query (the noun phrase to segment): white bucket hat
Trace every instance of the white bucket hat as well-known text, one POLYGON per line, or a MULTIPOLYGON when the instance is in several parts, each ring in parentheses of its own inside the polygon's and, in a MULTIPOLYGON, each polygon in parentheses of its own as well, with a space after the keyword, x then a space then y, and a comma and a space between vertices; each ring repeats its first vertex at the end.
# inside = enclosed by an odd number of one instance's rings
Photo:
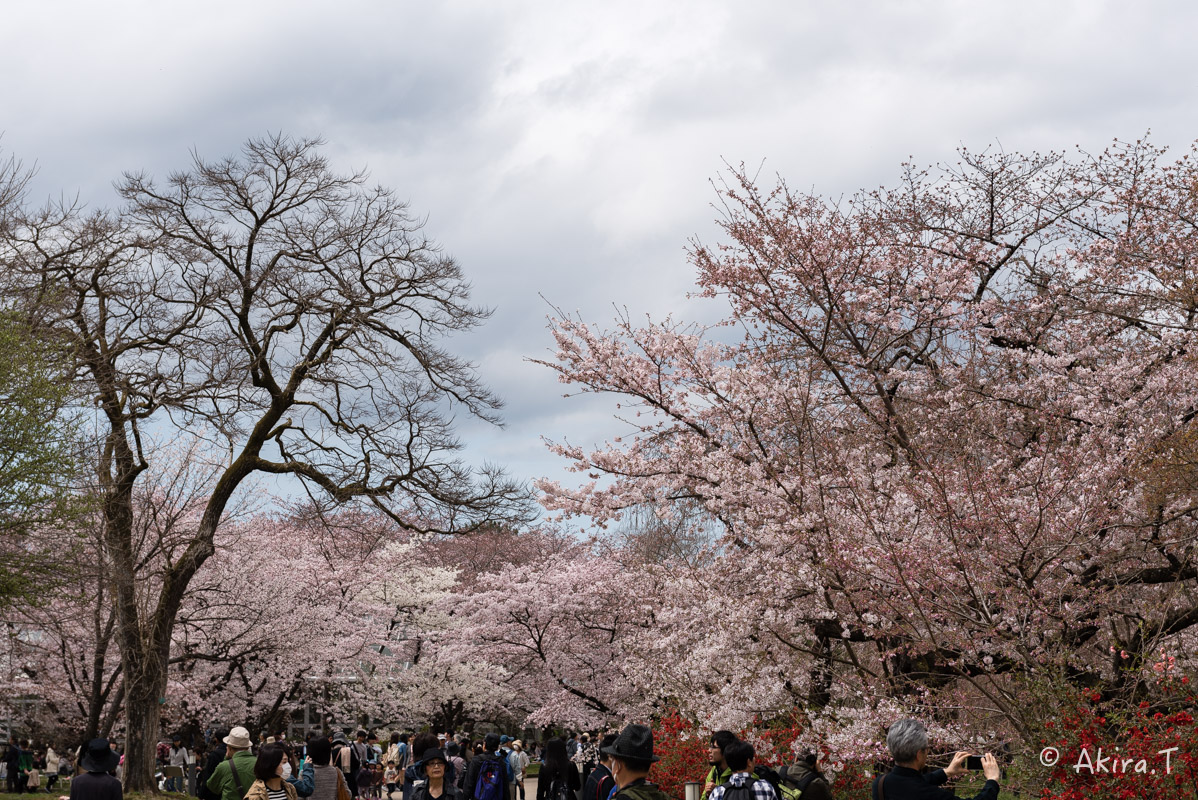
POLYGON ((250 748, 252 743, 249 732, 245 727, 240 726, 236 726, 231 729, 229 733, 222 741, 229 746, 239 749, 246 749, 250 748))

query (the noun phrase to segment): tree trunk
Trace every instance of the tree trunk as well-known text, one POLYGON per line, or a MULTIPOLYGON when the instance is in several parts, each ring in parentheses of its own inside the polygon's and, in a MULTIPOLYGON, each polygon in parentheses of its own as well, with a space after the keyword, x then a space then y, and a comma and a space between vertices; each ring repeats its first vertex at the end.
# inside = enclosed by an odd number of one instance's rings
POLYGON ((156 762, 156 749, 159 738, 160 720, 160 698, 165 695, 165 664, 141 672, 138 681, 129 681, 126 697, 125 792, 157 792, 157 786, 154 780, 154 770, 156 762))

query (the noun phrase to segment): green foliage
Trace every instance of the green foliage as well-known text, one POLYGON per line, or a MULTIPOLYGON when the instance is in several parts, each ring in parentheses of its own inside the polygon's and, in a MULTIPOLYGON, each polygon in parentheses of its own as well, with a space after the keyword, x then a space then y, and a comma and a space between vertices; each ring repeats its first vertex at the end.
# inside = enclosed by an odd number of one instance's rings
POLYGON ((12 311, 0 310, 0 605, 33 598, 35 589, 44 591, 47 580, 60 573, 61 557, 69 554, 69 525, 85 508, 78 491, 76 447, 78 440, 78 421, 68 413, 69 381, 53 348, 35 338, 23 320, 12 311))

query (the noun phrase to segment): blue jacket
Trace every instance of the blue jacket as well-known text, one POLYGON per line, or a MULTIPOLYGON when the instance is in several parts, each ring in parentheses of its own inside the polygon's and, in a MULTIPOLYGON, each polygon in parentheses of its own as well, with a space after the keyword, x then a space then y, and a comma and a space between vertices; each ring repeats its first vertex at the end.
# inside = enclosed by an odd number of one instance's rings
POLYGON ((286 781, 296 788, 297 796, 304 797, 308 797, 313 793, 314 787, 314 770, 313 763, 309 760, 305 765, 299 778, 293 777, 287 778, 286 781))

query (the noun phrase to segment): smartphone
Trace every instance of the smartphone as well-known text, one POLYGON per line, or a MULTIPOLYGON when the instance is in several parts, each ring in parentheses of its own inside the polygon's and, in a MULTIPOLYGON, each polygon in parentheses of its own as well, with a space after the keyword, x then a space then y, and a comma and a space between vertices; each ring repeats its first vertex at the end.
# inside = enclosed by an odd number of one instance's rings
POLYGON ((982 757, 977 755, 971 755, 967 757, 966 766, 967 770, 983 770, 982 757))

